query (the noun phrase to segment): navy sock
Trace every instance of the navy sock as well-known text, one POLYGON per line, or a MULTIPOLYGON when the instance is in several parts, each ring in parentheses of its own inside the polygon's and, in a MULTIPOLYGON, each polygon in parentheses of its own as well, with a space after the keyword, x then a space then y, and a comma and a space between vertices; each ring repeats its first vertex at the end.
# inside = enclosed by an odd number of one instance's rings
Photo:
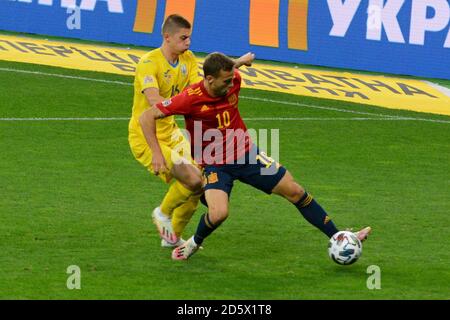
POLYGON ((200 198, 200 201, 204 206, 208 208, 208 205, 206 201, 205 195, 203 192, 200 198))
POLYGON ((320 230, 330 238, 337 232, 339 231, 329 217, 323 208, 314 200, 312 196, 305 192, 304 196, 296 203, 294 204, 301 213, 306 220, 320 230))
POLYGON ((208 213, 206 213, 201 216, 196 232, 194 236, 194 240, 197 245, 201 245, 204 239, 212 233, 218 226, 219 225, 215 225, 210 221, 208 213))

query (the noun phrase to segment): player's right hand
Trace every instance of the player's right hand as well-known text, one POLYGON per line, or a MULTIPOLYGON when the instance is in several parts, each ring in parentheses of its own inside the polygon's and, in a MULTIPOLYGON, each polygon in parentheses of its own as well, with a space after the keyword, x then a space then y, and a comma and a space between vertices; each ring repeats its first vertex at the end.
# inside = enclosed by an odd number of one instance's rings
POLYGON ((168 171, 167 167, 166 162, 162 154, 158 153, 160 154, 154 154, 152 160, 152 165, 153 171, 155 175, 159 175, 161 173, 166 172, 168 171))

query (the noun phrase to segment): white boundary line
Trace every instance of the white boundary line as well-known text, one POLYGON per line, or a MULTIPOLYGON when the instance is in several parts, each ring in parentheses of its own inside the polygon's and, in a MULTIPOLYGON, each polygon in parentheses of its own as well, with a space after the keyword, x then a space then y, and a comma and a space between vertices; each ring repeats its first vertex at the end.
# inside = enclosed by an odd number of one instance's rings
MULTIPOLYGON (((450 123, 450 121, 430 119, 413 118, 403 117, 382 117, 372 118, 350 117, 323 118, 311 117, 288 118, 276 117, 262 117, 260 118, 243 118, 244 121, 422 121, 440 123, 450 123)), ((37 122, 64 121, 128 121, 131 119, 128 117, 112 117, 106 118, 95 117, 91 118, 0 118, 0 122, 28 122, 32 121, 37 122)), ((181 118, 176 120, 181 120, 181 118)))
POLYGON ((399 117, 385 116, 387 117, 367 118, 357 117, 353 117, 319 118, 310 117, 294 118, 243 118, 243 120, 248 121, 278 121, 276 120, 283 121, 419 121, 441 123, 450 123, 450 121, 433 119, 428 119, 408 117, 399 117))
POLYGON ((428 81, 422 81, 425 83, 433 87, 445 95, 449 97, 450 97, 450 89, 442 86, 436 83, 435 83, 428 81))
POLYGON ((71 79, 87 81, 95 82, 99 82, 111 84, 127 85, 132 86, 133 84, 131 83, 119 81, 107 80, 94 78, 84 77, 66 75, 62 74, 46 73, 37 71, 25 70, 6 68, 0 68, 0 71, 9 72, 10 72, 39 75, 44 76, 56 77, 61 78, 71 79))
POLYGON ((298 102, 282 101, 264 98, 251 97, 247 96, 242 96, 241 94, 240 98, 244 98, 245 99, 265 102, 276 103, 293 106, 303 107, 315 109, 319 109, 347 113, 363 115, 368 115, 373 116, 393 118, 397 118, 397 116, 393 116, 389 115, 373 113, 343 109, 331 107, 322 106, 305 104, 299 103, 298 102))
POLYGON ((8 121, 12 122, 17 121, 37 121, 35 122, 43 121, 41 122, 50 121, 121 121, 130 120, 130 117, 126 118, 127 117, 115 117, 103 118, 99 117, 87 118, 69 118, 71 117, 65 118, 60 117, 50 118, 39 118, 35 117, 37 118, 0 118, 0 121, 8 122, 8 121))
MULTIPOLYGON (((251 100, 294 106, 333 111, 362 115, 376 116, 381 118, 249 118, 243 120, 252 121, 272 121, 276 120, 291 121, 328 121, 341 120, 358 121, 377 120, 421 121, 439 123, 450 123, 450 121, 433 119, 409 117, 404 117, 382 114, 365 112, 315 105, 304 104, 296 102, 284 101, 246 96, 241 95, 240 98, 251 100)), ((0 71, 30 74, 78 80, 114 84, 132 86, 133 84, 128 82, 108 80, 94 78, 74 76, 60 74, 48 73, 36 71, 7 68, 0 68, 0 71)), ((118 118, 0 118, 0 121, 110 121, 130 119, 130 118, 118 118)))

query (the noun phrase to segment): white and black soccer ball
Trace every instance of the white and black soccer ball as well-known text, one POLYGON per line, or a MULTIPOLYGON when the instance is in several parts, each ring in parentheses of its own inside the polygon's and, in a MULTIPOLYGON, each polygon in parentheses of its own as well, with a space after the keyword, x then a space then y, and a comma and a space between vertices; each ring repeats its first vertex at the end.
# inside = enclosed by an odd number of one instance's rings
POLYGON ((353 232, 347 231, 339 231, 332 236, 329 241, 328 248, 328 252, 331 259, 337 263, 341 265, 348 265, 352 264, 358 260, 362 253, 362 246, 361 242, 353 232))

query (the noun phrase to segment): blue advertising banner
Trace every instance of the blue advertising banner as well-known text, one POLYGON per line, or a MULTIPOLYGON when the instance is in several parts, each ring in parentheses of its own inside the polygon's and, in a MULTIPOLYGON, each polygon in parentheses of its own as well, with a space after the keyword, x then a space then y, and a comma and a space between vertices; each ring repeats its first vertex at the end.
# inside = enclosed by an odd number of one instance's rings
POLYGON ((0 0, 0 30, 12 31, 117 43, 156 47, 161 44, 160 28, 165 17, 172 13, 180 13, 193 23, 193 37, 191 49, 195 52, 205 52, 220 51, 232 56, 237 56, 249 51, 255 52, 258 59, 282 61, 288 62, 437 78, 450 79, 450 0, 251 0, 0 0))

